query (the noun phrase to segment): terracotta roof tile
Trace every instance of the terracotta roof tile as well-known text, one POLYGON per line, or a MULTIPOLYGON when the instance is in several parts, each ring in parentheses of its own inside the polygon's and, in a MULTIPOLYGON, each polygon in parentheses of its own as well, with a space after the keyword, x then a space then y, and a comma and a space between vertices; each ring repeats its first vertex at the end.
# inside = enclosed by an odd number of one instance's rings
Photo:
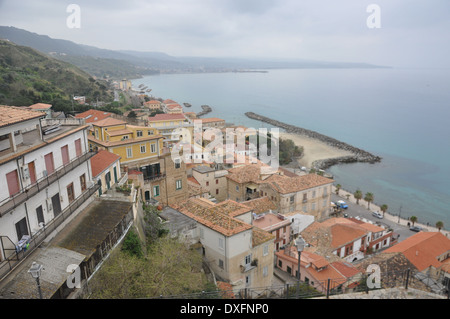
POLYGON ((93 177, 96 177, 107 168, 115 162, 119 160, 121 157, 113 153, 109 152, 105 150, 100 150, 99 152, 90 159, 93 177))
POLYGON ((113 113, 96 110, 95 109, 91 109, 84 112, 75 115, 75 118, 84 118, 86 123, 91 123, 102 120, 113 115, 113 113))
POLYGON ((23 107, 19 107, 11 106, 0 105, 0 127, 2 127, 32 119, 45 117, 47 115, 43 112, 37 111, 33 111, 23 107))
POLYGON ((385 252, 400 252, 404 254, 407 259, 420 271, 422 271, 431 266, 438 268, 443 264, 436 258, 445 253, 450 253, 450 240, 440 232, 420 232, 387 249, 385 252))

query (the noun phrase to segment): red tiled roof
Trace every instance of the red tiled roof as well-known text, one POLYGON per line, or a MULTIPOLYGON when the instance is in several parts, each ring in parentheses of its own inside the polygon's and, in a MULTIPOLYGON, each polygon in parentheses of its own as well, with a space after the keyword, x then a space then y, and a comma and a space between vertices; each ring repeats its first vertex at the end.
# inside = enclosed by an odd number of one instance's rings
POLYGON ((11 106, 0 105, 0 127, 1 127, 25 121, 32 119, 46 116, 45 112, 35 111, 29 110, 28 108, 11 106))
POLYGON ((94 125, 101 127, 112 126, 118 125, 122 125, 127 124, 127 123, 128 122, 117 119, 110 117, 108 117, 101 120, 95 122, 94 125))
POLYGON ((156 114, 155 116, 147 118, 149 119, 149 122, 157 121, 170 120, 186 120, 185 116, 182 114, 156 114))
POLYGON ((450 240, 440 232, 420 232, 389 248, 385 252, 402 252, 408 260, 420 271, 422 271, 431 266, 438 268, 443 264, 436 258, 446 252, 450 252, 450 240))
POLYGON ((90 123, 102 120, 106 118, 111 116, 113 113, 91 109, 89 110, 75 115, 75 118, 84 118, 86 123, 90 123))
POLYGON ((121 158, 121 157, 113 153, 109 152, 105 150, 100 150, 99 152, 90 159, 93 177, 96 177, 107 168, 121 158))

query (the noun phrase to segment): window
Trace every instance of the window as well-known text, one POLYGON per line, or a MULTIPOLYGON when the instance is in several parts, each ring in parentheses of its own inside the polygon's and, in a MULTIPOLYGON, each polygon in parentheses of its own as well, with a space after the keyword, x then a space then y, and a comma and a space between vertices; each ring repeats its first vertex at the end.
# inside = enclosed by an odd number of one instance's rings
POLYGON ((176 190, 178 190, 182 188, 182 180, 176 180, 176 190))
POLYGON ((75 199, 74 188, 73 183, 72 183, 67 186, 67 192, 69 203, 73 201, 75 199))
POLYGON ((251 263, 251 254, 250 254, 246 256, 245 257, 245 265, 247 265, 251 263))
POLYGON ((200 228, 200 238, 203 239, 204 239, 204 229, 202 228, 200 228))
POLYGON ((220 194, 219 193, 219 189, 216 189, 216 195, 220 194))
POLYGON ((263 277, 267 277, 268 275, 268 266, 264 266, 266 267, 263 267, 263 277))
POLYGON ((146 145, 140 145, 140 152, 142 153, 146 153, 146 145))
POLYGON ((216 182, 217 185, 219 181, 218 180, 218 179, 215 180, 216 182))
POLYGON ((138 137, 142 137, 143 136, 143 132, 140 130, 139 130, 136 132, 137 136, 138 137))
POLYGON ((303 195, 303 202, 306 202, 307 200, 307 195, 305 192, 303 195))
POLYGON ((81 190, 84 191, 86 190, 86 179, 85 174, 84 174, 80 176, 80 180, 81 190))
POLYGON ((219 259, 219 265, 218 263, 219 267, 219 268, 224 269, 224 263, 222 259, 219 259))
POLYGON ((148 135, 153 135, 153 133, 154 135, 153 130, 148 130, 148 135))
POLYGON ((132 149, 131 147, 127 147, 126 150, 127 158, 131 158, 132 156, 132 149))
POLYGON ((316 196, 316 191, 313 191, 312 194, 312 198, 315 198, 316 196))
MULTIPOLYGON (((44 157, 45 160, 46 174, 49 175, 54 172, 54 166, 53 153, 51 152, 47 154, 44 157)), ((46 176, 45 173, 44 176, 46 176)))
POLYGON ((209 186, 209 181, 206 181, 206 186, 209 186))
POLYGON ((327 188, 325 187, 323 192, 323 196, 327 196, 327 188))
POLYGON ((236 185, 236 191, 239 191, 239 187, 240 186, 236 185))
POLYGON ((266 244, 263 248, 263 256, 267 256, 269 252, 269 246, 267 245, 266 244))
POLYGON ((45 222, 44 218, 42 205, 36 208, 36 212, 38 223, 43 223, 45 222))
POLYGON ((223 238, 219 238, 219 247, 220 249, 224 249, 224 242, 223 238))
POLYGON ((160 192, 159 185, 157 185, 153 187, 153 196, 159 196, 160 194, 160 192))
POLYGON ((175 169, 179 169, 181 166, 181 160, 179 159, 175 159, 177 160, 174 160, 175 165, 175 169))
POLYGON ((316 203, 312 203, 312 210, 314 211, 316 208, 316 203))
POLYGON ((291 196, 290 198, 290 202, 291 204, 294 203, 295 196, 291 196))
POLYGON ((156 144, 154 143, 150 145, 151 147, 151 153, 156 153, 156 144))
POLYGON ((128 140, 129 138, 129 136, 128 135, 124 135, 122 138, 122 140, 128 140))

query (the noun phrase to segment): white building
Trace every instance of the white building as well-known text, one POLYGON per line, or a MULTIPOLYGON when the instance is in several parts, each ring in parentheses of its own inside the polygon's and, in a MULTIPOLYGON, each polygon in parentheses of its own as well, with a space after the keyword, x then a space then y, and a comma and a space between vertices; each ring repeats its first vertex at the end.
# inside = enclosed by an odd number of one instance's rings
POLYGON ((83 205, 98 188, 92 181, 92 173, 89 159, 95 154, 88 151, 87 136, 88 126, 83 124, 83 120, 73 119, 62 124, 57 121, 44 119, 46 113, 33 111, 22 108, 7 106, 0 106, 0 231, 1 245, 0 260, 2 261, 16 252, 22 251, 27 240, 32 245, 37 245, 51 233, 65 220, 76 215, 81 210, 83 205))

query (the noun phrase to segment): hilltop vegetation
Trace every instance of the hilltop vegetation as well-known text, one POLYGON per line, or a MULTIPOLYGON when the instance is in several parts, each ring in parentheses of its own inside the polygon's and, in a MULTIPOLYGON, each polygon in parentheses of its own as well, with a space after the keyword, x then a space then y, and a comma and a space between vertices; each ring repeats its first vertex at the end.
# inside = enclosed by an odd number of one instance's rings
POLYGON ((72 109, 72 95, 77 95, 86 96, 87 100, 112 102, 113 98, 113 93, 109 90, 107 82, 95 80, 87 73, 68 63, 51 58, 31 48, 17 45, 11 42, 0 40, 0 104, 20 106, 27 106, 36 103, 48 103, 53 105, 53 110, 58 111, 68 111, 72 109))

